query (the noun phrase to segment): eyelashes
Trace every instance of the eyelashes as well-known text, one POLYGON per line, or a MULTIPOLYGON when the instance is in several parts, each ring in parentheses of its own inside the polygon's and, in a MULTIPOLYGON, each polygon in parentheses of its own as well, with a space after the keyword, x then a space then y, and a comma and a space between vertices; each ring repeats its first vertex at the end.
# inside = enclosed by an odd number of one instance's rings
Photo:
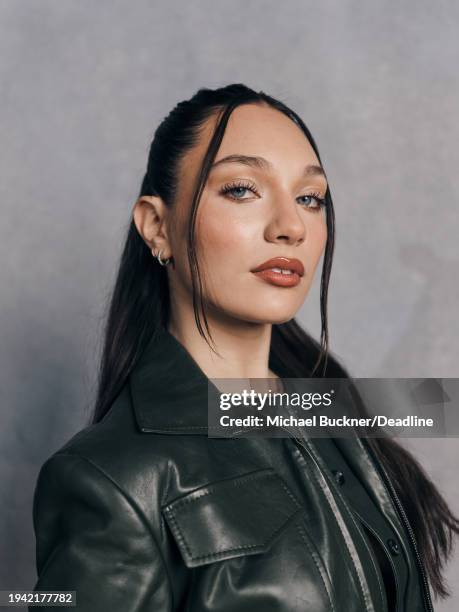
MULTIPOLYGON (((239 195, 244 195, 240 192, 250 191, 258 196, 260 195, 254 184, 249 181, 243 180, 233 181, 235 182, 225 183, 219 191, 219 195, 226 196, 235 201, 245 201, 247 198, 238 197, 235 193, 239 192, 239 195)), ((315 212, 321 210, 326 204, 325 198, 320 197, 320 193, 314 192, 315 193, 306 194, 297 198, 313 198, 316 202, 316 206, 312 206, 308 204, 302 205, 307 209, 309 209, 315 212)))

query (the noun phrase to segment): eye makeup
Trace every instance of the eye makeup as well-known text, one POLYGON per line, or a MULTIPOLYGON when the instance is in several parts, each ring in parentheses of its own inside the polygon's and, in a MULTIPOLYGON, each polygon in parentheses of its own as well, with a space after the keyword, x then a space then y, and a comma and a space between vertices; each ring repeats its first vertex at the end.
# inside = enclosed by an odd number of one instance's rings
MULTIPOLYGON (((238 179, 234 181, 226 183, 219 189, 219 194, 235 201, 244 201, 249 198, 240 197, 236 194, 243 195, 241 192, 250 191, 259 197, 260 194, 253 182, 243 179, 238 179)), ((316 201, 316 206, 308 205, 302 205, 307 209, 314 211, 320 211, 326 204, 325 197, 321 197, 320 192, 312 192, 298 197, 297 199, 304 198, 311 198, 316 201)))

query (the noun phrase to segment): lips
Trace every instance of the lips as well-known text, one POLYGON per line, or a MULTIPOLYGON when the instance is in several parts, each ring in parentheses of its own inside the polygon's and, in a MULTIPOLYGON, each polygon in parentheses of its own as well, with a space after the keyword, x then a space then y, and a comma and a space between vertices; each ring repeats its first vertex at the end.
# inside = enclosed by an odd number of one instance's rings
POLYGON ((293 258, 277 257, 268 260, 264 262, 259 266, 250 271, 256 275, 256 276, 272 285, 280 287, 293 287, 299 284, 304 273, 304 267, 300 260, 293 258))
POLYGON ((304 267, 301 261, 295 258, 279 257, 275 257, 264 262, 257 267, 251 270, 254 273, 275 268, 288 271, 292 271, 300 276, 304 276, 304 267))

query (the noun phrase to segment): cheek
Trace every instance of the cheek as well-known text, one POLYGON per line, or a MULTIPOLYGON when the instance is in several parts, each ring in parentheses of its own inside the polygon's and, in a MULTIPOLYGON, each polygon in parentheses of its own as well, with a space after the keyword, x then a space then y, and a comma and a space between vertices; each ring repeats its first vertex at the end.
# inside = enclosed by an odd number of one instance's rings
POLYGON ((201 217, 197 219, 196 229, 199 264, 202 270, 204 278, 204 292, 207 298, 216 306, 225 308, 239 299, 240 292, 243 288, 253 263, 254 250, 256 254, 257 236, 260 232, 259 221, 253 219, 241 218, 231 210, 225 208, 217 213, 214 208, 206 214, 206 207, 203 205, 201 217))
POLYGON ((231 265, 233 268, 247 267, 250 261, 248 258, 253 251, 256 232, 256 227, 246 219, 240 219, 226 210, 222 210, 219 214, 214 213, 206 215, 204 209, 196 227, 199 238, 199 249, 204 265, 212 264, 211 268, 231 265))

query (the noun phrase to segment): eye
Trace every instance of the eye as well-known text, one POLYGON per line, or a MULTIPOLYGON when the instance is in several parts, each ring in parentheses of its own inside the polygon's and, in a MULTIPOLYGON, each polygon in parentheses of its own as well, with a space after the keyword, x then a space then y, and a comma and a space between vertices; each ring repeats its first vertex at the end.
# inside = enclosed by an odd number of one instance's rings
POLYGON ((259 195, 254 184, 248 181, 236 181, 234 182, 225 184, 220 190, 219 193, 221 195, 225 195, 232 194, 228 196, 235 200, 243 200, 248 198, 242 198, 243 193, 247 191, 251 191, 257 195, 259 195))
POLYGON ((304 198, 311 198, 316 201, 316 205, 314 206, 309 205, 311 204, 307 204, 306 203, 305 208, 313 210, 314 212, 319 211, 323 208, 326 204, 325 198, 322 198, 319 193, 314 193, 312 194, 308 194, 300 197, 299 199, 304 198))

